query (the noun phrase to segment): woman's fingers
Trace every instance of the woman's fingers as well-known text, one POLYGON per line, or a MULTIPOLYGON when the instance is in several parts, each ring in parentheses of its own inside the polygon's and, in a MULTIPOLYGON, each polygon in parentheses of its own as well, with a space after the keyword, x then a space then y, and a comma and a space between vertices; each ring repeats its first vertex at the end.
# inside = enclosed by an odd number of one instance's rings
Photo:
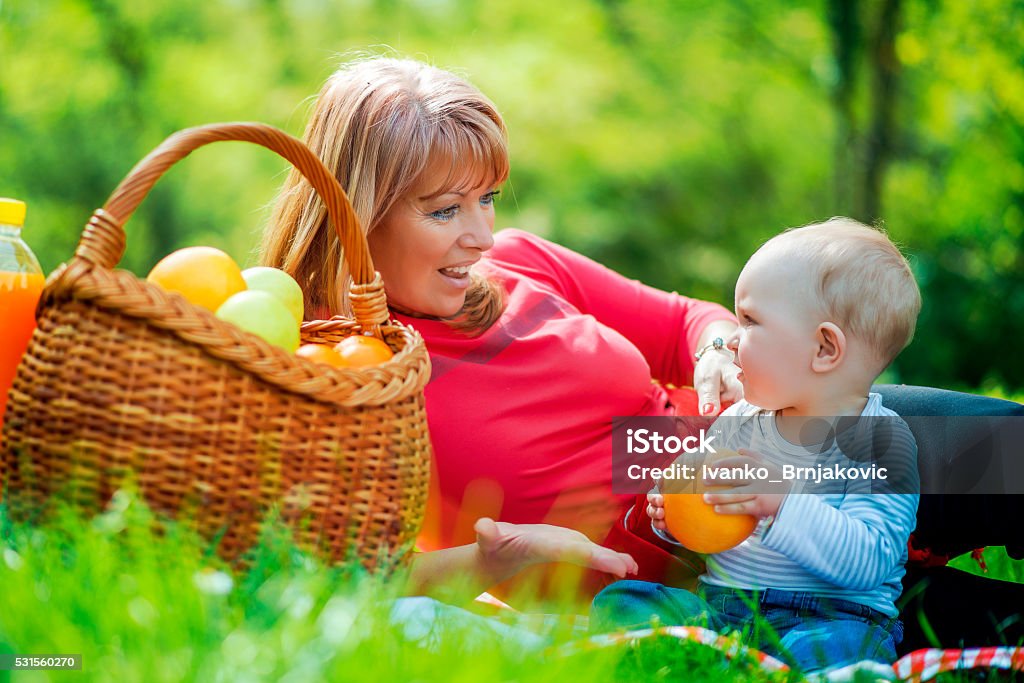
POLYGON ((623 578, 628 574, 636 574, 638 570, 638 565, 630 555, 612 550, 595 544, 589 550, 589 555, 584 562, 579 562, 579 564, 623 578))
POLYGON ((663 520, 665 516, 664 507, 660 506, 649 505, 647 508, 647 513, 649 517, 653 520, 663 520))
POLYGON ((720 412, 721 383, 721 376, 719 372, 715 372, 698 380, 695 375, 695 388, 697 392, 699 411, 702 416, 715 416, 720 412))
POLYGON ((552 560, 568 562, 612 574, 620 578, 637 573, 638 566, 631 556, 597 544, 578 531, 546 525, 539 525, 545 528, 550 546, 552 560))
POLYGON ((735 403, 743 399, 744 391, 742 383, 737 378, 740 369, 732 363, 722 369, 722 379, 721 386, 722 390, 720 396, 721 400, 735 403))
POLYGON ((636 563, 631 556, 598 545, 577 530, 546 524, 523 524, 497 523, 488 518, 480 518, 475 524, 478 543, 487 561, 516 567, 535 562, 568 562, 613 574, 620 578, 638 571, 636 563))
POLYGON ((743 388, 737 377, 739 368, 731 362, 731 358, 724 354, 715 354, 703 357, 697 364, 694 370, 694 387, 697 393, 699 411, 702 416, 717 416, 721 411, 721 404, 723 400, 736 401, 743 397, 743 388))
POLYGON ((496 523, 492 519, 485 517, 478 519, 474 525, 474 529, 478 536, 478 540, 490 541, 498 536, 500 533, 496 523))

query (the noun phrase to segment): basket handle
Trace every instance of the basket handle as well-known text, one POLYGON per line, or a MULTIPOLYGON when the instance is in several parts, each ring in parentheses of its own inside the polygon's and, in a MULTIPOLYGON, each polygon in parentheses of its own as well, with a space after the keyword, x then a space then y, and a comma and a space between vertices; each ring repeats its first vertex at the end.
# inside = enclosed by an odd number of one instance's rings
POLYGON ((98 210, 84 230, 75 256, 97 266, 113 269, 123 257, 126 237, 123 226, 163 174, 173 165, 197 148, 219 141, 243 141, 258 144, 276 153, 291 163, 311 184, 325 204, 328 215, 343 247, 343 254, 353 281, 353 292, 359 290, 361 302, 353 301, 355 317, 365 330, 387 319, 386 301, 379 276, 375 272, 365 236, 347 196, 337 180, 316 155, 300 140, 272 126, 250 122, 236 122, 205 125, 182 130, 170 136, 136 165, 116 188, 102 209, 98 210), (372 298, 374 305, 367 305, 372 298))

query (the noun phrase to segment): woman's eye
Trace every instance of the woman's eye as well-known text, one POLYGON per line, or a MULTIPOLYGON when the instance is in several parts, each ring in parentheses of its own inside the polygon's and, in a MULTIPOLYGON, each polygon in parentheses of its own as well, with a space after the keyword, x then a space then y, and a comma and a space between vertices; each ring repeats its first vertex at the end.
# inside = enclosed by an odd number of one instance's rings
POLYGON ((496 190, 485 194, 481 196, 480 200, 480 204, 485 206, 492 205, 497 197, 500 193, 500 191, 496 190))
POLYGON ((429 215, 435 219, 444 222, 448 222, 454 218, 458 211, 458 207, 454 205, 430 213, 429 215))

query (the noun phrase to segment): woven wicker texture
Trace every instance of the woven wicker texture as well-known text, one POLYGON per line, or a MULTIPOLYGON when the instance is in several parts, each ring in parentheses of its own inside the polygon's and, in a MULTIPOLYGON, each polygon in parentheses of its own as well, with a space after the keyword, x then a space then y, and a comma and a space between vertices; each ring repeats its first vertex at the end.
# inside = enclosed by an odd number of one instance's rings
POLYGON ((87 224, 73 259, 50 275, 37 312, 38 324, 11 390, 0 445, 0 477, 8 487, 15 514, 37 509, 57 495, 90 512, 101 509, 127 478, 133 476, 150 507, 192 521, 206 537, 221 537, 217 550, 227 559, 236 560, 254 543, 267 510, 277 505, 302 545, 320 552, 331 561, 357 560, 368 569, 377 569, 405 559, 419 529, 426 501, 431 451, 422 395, 431 367, 421 336, 389 318, 383 285, 372 264, 364 236, 340 185, 320 161, 297 139, 263 124, 235 123, 192 128, 173 135, 137 165, 87 224), (305 175, 325 202, 354 282, 350 294, 355 317, 303 323, 302 342, 332 342, 364 332, 380 335, 396 353, 391 361, 366 369, 337 369, 298 358, 123 270, 114 269, 123 254, 126 238, 123 225, 163 173, 195 148, 221 140, 240 140, 262 145, 284 157, 305 175))

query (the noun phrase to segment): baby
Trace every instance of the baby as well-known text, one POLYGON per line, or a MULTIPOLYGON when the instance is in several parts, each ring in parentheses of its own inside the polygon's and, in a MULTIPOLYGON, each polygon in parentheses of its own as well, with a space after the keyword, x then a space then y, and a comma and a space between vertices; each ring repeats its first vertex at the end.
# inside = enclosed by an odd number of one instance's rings
MULTIPOLYGON (((736 283, 735 306, 740 326, 728 340, 718 340, 707 352, 734 354, 745 399, 727 409, 712 428, 723 435, 719 442, 741 454, 714 463, 718 470, 752 465, 782 484, 770 489, 761 481, 716 481, 729 487, 704 496, 718 513, 753 515, 760 521, 753 534, 736 548, 710 555, 696 593, 653 583, 620 580, 596 596, 590 617, 595 631, 637 626, 697 624, 720 630, 748 630, 755 646, 809 673, 865 660, 892 663, 903 632, 895 602, 900 593, 908 538, 915 525, 918 500, 916 445, 908 426, 870 390, 874 379, 911 340, 922 301, 907 261, 884 233, 847 218, 834 218, 826 222, 788 230, 768 241, 747 262, 736 283), (808 483, 785 478, 783 464, 863 464, 880 450, 902 480, 883 492, 868 479, 808 483)), ((657 533, 668 539, 663 496, 656 492, 648 496, 648 512, 657 533)))

